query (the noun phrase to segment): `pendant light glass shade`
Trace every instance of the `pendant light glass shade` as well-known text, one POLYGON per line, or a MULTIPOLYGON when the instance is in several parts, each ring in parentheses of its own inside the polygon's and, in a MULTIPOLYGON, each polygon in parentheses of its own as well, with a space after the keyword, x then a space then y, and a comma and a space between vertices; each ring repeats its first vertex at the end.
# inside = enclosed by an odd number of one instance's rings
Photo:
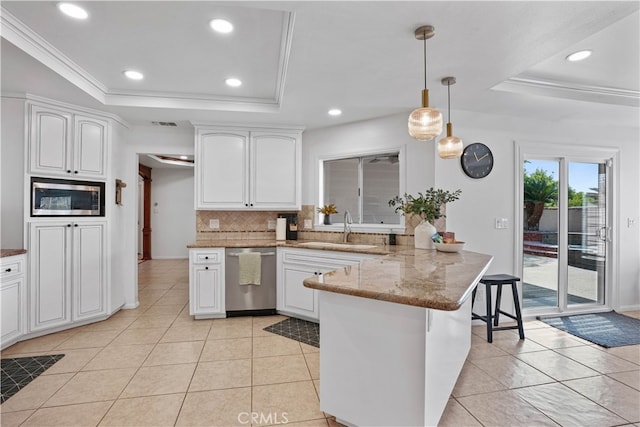
POLYGON ((422 93, 427 92, 425 96, 424 94, 422 99, 427 98, 427 103, 423 102, 423 107, 415 110, 410 114, 408 121, 408 133, 414 138, 420 140, 431 140, 438 136, 442 131, 442 115, 438 110, 428 107, 428 90, 424 89, 422 93))
POLYGON ((463 143, 461 139, 457 137, 452 135, 451 127, 452 128, 451 123, 447 123, 447 136, 441 139, 438 143, 438 153, 441 158, 446 159, 458 158, 462 155, 463 149, 463 143))
POLYGON ((447 85, 448 91, 448 112, 447 135, 438 142, 438 153, 440 158, 447 159, 458 158, 462 155, 463 149, 463 143, 461 139, 455 136, 453 136, 450 109, 450 85, 456 83, 455 77, 446 77, 441 80, 443 85, 447 85))
POLYGON ((429 107, 429 93, 426 86, 427 80, 426 47, 426 40, 432 37, 435 33, 434 27, 428 25, 417 28, 414 32, 416 39, 424 41, 424 88, 422 92, 422 108, 415 109, 410 115, 408 121, 408 132, 413 138, 424 141, 433 139, 442 133, 442 114, 436 109, 429 107))

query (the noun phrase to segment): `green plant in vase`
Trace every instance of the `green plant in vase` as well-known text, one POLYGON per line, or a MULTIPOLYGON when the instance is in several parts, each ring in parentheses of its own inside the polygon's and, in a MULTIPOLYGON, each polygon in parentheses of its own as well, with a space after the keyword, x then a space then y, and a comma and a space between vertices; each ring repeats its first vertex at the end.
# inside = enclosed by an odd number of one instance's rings
POLYGON ((394 207, 396 213, 401 212, 405 215, 418 215, 423 221, 415 228, 415 248, 432 249, 434 248, 431 238, 436 232, 433 222, 444 215, 441 212, 442 205, 458 200, 462 192, 460 189, 453 192, 447 190, 437 189, 432 187, 423 193, 421 192, 416 196, 405 193, 403 197, 397 196, 389 201, 389 206, 394 207))

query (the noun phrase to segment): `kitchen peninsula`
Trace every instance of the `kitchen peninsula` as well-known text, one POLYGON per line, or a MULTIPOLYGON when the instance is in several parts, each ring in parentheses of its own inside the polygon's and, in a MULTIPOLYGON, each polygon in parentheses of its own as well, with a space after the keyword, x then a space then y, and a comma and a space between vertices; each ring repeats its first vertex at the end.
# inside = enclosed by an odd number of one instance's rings
POLYGON ((348 425, 368 426, 411 425, 432 426, 438 423, 470 349, 471 331, 471 293, 492 261, 492 256, 466 251, 452 253, 406 248, 393 253, 305 280, 303 285, 320 291, 320 342, 320 404, 322 410, 335 416, 338 421, 348 425))

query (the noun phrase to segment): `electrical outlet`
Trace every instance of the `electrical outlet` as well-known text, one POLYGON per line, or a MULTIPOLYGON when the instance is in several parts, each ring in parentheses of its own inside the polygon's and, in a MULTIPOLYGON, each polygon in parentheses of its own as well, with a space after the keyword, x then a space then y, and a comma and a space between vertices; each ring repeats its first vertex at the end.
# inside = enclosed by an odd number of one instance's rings
POLYGON ((312 220, 309 219, 305 219, 304 222, 304 229, 312 229, 312 220))
POLYGON ((268 220, 267 225, 267 229, 270 230, 275 230, 276 228, 276 220, 268 220))
POLYGON ((627 218, 627 227, 630 228, 634 227, 635 223, 635 219, 631 218, 627 218))
POLYGON ((508 227, 508 218, 495 218, 495 228, 498 229, 507 229, 508 227))
POLYGON ((209 228, 212 229, 218 229, 220 228, 219 219, 210 219, 209 224, 209 228))

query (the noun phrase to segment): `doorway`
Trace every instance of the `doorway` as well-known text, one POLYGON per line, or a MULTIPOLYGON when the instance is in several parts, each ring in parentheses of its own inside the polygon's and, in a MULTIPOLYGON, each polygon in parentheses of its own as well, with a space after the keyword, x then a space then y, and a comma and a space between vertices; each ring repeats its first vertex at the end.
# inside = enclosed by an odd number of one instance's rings
POLYGON ((612 307, 612 256, 613 224, 612 219, 613 159, 601 154, 590 156, 584 154, 573 156, 569 154, 564 155, 546 156, 539 153, 522 153, 520 167, 522 180, 519 189, 520 213, 519 251, 522 282, 522 307, 526 315, 554 314, 568 312, 591 312, 607 310, 612 307))
POLYGON ((139 224, 141 243, 139 241, 139 252, 141 249, 141 254, 139 254, 139 261, 152 260, 151 247, 151 185, 152 181, 151 176, 151 168, 145 165, 139 164, 139 176, 142 180, 142 184, 138 186, 142 188, 142 193, 139 197, 139 224))

